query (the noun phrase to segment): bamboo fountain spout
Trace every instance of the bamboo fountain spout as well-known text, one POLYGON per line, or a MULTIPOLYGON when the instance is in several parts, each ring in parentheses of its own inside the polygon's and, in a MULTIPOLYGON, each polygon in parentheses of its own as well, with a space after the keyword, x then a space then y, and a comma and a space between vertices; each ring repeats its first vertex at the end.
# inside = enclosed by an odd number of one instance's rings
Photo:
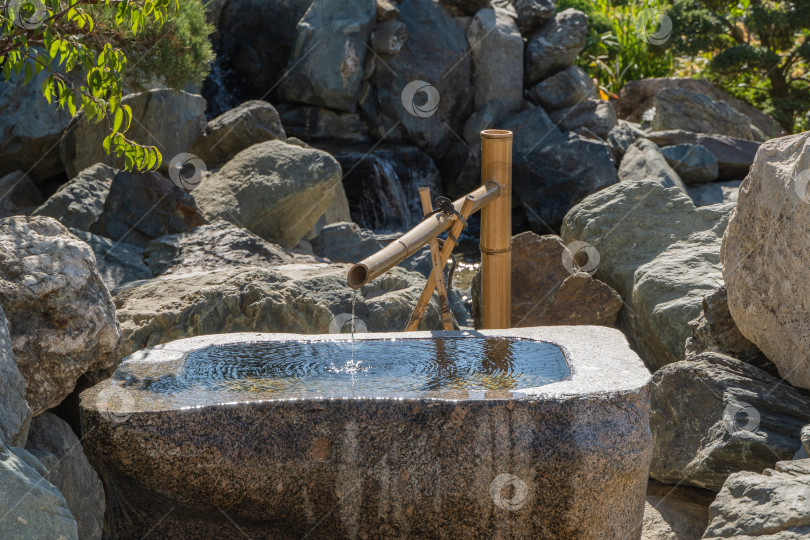
POLYGON ((482 257, 481 269, 482 277, 483 327, 487 329, 509 328, 511 316, 511 204, 512 136, 511 131, 490 129, 482 131, 482 186, 452 203, 452 210, 447 206, 444 211, 431 214, 420 223, 383 249, 351 267, 346 280, 351 288, 358 289, 415 253, 445 231, 451 229, 448 239, 438 258, 434 260, 434 269, 406 330, 415 330, 433 293, 436 283, 449 257, 458 235, 466 224, 466 217, 482 209, 482 220, 480 245, 482 257))

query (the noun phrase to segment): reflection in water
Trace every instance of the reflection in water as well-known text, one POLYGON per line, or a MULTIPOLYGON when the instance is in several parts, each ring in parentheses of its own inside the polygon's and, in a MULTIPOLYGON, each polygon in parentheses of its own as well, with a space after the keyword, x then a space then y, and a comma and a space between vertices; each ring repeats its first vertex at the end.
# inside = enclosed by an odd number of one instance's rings
POLYGON ((512 338, 459 338, 383 340, 363 340, 355 342, 354 352, 341 344, 331 341, 287 341, 243 343, 209 347, 190 353, 183 368, 176 376, 138 382, 146 390, 162 393, 175 393, 189 391, 259 393, 272 397, 389 396, 421 392, 439 393, 443 396, 458 393, 468 395, 470 391, 483 391, 494 397, 501 392, 547 384, 567 377, 571 373, 561 351, 555 344, 512 338))

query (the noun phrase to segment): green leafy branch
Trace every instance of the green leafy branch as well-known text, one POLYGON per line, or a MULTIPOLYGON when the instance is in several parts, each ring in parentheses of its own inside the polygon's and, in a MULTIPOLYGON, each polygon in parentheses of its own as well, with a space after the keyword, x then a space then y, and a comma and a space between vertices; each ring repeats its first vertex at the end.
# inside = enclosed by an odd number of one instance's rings
POLYGON ((161 166, 162 157, 157 147, 140 144, 124 136, 132 124, 132 111, 128 105, 122 104, 123 78, 127 68, 127 57, 121 49, 105 42, 98 53, 81 42, 89 36, 104 41, 104 35, 95 32, 95 20, 101 10, 115 10, 114 25, 125 26, 135 35, 151 21, 161 26, 179 13, 179 0, 6 0, 0 6, 0 68, 7 83, 14 76, 23 76, 23 84, 29 84, 36 75, 44 70, 48 75, 42 83, 42 95, 50 103, 74 116, 82 112, 87 120, 98 123, 106 120, 110 131, 103 143, 104 151, 123 159, 126 170, 154 170, 161 166))

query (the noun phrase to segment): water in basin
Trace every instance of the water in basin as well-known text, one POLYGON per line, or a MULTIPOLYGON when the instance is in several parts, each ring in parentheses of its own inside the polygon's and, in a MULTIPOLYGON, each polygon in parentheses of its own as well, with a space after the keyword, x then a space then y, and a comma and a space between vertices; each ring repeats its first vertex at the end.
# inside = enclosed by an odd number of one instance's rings
POLYGON ((421 395, 446 395, 456 392, 461 397, 511 397, 519 389, 539 386, 564 379, 571 373, 560 347, 552 343, 515 338, 499 338, 468 337, 429 339, 363 339, 352 343, 345 341, 317 341, 253 342, 211 346, 190 353, 177 374, 139 381, 144 390, 175 396, 195 392, 258 395, 270 399, 330 397, 405 397, 421 395))

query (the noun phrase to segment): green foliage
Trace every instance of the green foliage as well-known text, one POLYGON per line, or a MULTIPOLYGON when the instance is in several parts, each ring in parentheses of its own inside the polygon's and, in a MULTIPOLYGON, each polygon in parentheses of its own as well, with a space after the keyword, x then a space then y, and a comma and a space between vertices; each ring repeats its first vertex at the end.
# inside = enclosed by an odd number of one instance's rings
POLYGON ((132 110, 121 102, 128 61, 124 51, 108 42, 96 26, 97 14, 102 11, 111 13, 115 28, 126 26, 133 36, 151 24, 162 26, 179 12, 179 0, 0 0, 5 9, 0 12, 0 68, 6 81, 13 75, 22 75, 24 84, 29 83, 34 75, 44 71, 48 74, 42 84, 42 94, 49 103, 74 115, 82 111, 88 120, 98 122, 107 121, 110 131, 103 144, 106 153, 123 157, 126 169, 150 170, 160 167, 162 157, 157 148, 138 144, 125 136, 132 120, 132 110))
POLYGON ((690 55, 711 55, 706 76, 734 96, 743 99, 768 111, 788 130, 808 128, 808 111, 810 107, 810 78, 807 73, 810 66, 810 0, 795 0, 762 2, 757 0, 724 1, 720 0, 675 0, 668 12, 676 29, 666 46, 675 53, 690 55))
POLYGON ((183 0, 179 5, 178 15, 162 25, 154 20, 148 20, 136 36, 128 25, 116 26, 114 12, 102 11, 96 18, 96 26, 114 46, 121 48, 128 58, 138 59, 131 64, 124 79, 128 87, 139 90, 158 85, 178 89, 185 89, 201 84, 209 72, 209 67, 215 57, 208 37, 215 30, 206 20, 204 6, 202 0, 183 0))
POLYGON ((670 75, 674 67, 674 55, 656 43, 656 39, 649 37, 658 31, 658 16, 665 13, 665 5, 657 0, 648 1, 632 0, 625 2, 606 0, 559 0, 558 11, 572 7, 586 13, 589 18, 589 34, 585 48, 578 61, 579 65, 598 81, 603 91, 617 93, 626 82, 649 77, 658 77, 670 75))

